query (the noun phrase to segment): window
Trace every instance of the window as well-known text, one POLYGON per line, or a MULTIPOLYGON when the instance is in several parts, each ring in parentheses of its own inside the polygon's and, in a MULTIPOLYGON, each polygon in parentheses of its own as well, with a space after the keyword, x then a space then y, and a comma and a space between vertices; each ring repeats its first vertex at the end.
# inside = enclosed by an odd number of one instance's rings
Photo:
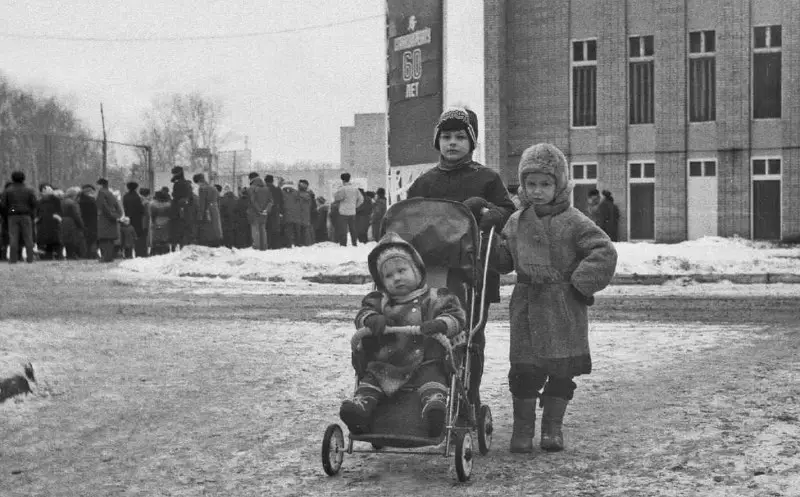
POLYGON ((781 49, 781 42, 782 34, 780 25, 754 27, 753 41, 753 119, 770 118, 781 118, 781 74, 782 70, 781 49))
POLYGON ((649 124, 654 122, 654 36, 637 36, 629 38, 629 124, 649 124))
POLYGON ((716 160, 704 160, 702 161, 689 161, 689 177, 716 177, 716 160))
POLYGON ((714 121, 716 119, 715 108, 715 30, 691 32, 689 38, 689 118, 690 122, 714 121))
POLYGON ((596 85, 597 65, 596 40, 584 40, 582 41, 573 41, 572 60, 572 126, 577 127, 596 126, 596 85))

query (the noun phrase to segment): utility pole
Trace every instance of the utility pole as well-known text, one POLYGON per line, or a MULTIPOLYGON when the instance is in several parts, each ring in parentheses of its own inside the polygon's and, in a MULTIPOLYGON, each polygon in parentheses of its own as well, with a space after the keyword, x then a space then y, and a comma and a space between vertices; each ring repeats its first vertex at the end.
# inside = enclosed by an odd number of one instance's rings
POLYGON ((103 132, 102 151, 102 177, 106 179, 107 173, 107 139, 104 118, 103 105, 101 102, 100 106, 102 127, 103 132))

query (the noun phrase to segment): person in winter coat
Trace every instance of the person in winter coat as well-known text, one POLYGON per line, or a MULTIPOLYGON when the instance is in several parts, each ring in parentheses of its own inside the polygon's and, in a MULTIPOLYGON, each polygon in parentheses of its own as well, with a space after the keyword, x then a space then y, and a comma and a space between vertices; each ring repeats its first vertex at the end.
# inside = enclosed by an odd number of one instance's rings
MULTIPOLYGON (((449 109, 442 113, 436 126, 433 145, 441 153, 438 165, 420 175, 409 188, 407 198, 422 197, 463 202, 472 212, 482 231, 487 231, 494 226, 499 231, 515 209, 505 185, 497 172, 476 162, 472 158, 478 134, 478 123, 476 114, 469 109, 457 107, 449 109)), ((479 409, 480 403, 479 391, 483 373, 485 338, 485 330, 479 330, 473 338, 475 358, 471 362, 469 393, 471 403, 479 409)), ((488 273, 486 280, 486 314, 489 304, 500 301, 500 278, 495 270, 488 273)), ((480 296, 475 297, 476 307, 480 300, 480 296)), ((473 312, 477 317, 479 309, 475 308, 473 312)))
POLYGON ((282 220, 284 213, 283 197, 281 188, 275 185, 274 175, 266 175, 264 179, 265 183, 271 194, 273 204, 268 216, 266 225, 268 249, 278 249, 284 247, 284 241, 282 235, 282 220))
POLYGON ((330 205, 326 203, 326 199, 321 196, 316 198, 317 205, 317 213, 314 228, 314 237, 315 243, 324 242, 329 240, 328 233, 328 216, 330 208, 330 205))
POLYGON ((136 257, 145 257, 147 241, 144 231, 144 220, 146 216, 146 212, 140 195, 138 191, 139 186, 137 182, 132 181, 126 184, 127 192, 123 195, 122 202, 125 215, 130 220, 130 224, 136 232, 136 243, 134 247, 136 257))
POLYGON ((171 212, 171 201, 168 189, 165 188, 155 193, 153 200, 149 203, 150 235, 151 255, 160 255, 169 253, 170 249, 170 232, 169 232, 171 212))
POLYGON ((286 247, 290 248, 294 246, 303 246, 302 229, 302 224, 305 216, 303 211, 304 203, 301 199, 298 191, 294 186, 293 181, 287 181, 282 185, 281 190, 283 209, 283 237, 286 247))
POLYGON ((84 232, 85 248, 83 256, 88 259, 97 259, 97 240, 98 218, 96 201, 95 199, 96 191, 93 185, 89 184, 82 185, 82 192, 78 199, 82 219, 84 226, 84 232))
POLYGON ((108 187, 108 181, 104 178, 100 178, 96 183, 100 187, 97 196, 97 209, 98 215, 97 228, 98 226, 97 235, 98 243, 101 254, 100 262, 105 263, 113 262, 115 257, 115 240, 120 239, 119 220, 123 215, 122 208, 116 197, 108 187))
POLYGON ((250 207, 249 192, 247 188, 242 187, 237 201, 236 210, 236 220, 235 247, 240 249, 245 248, 252 247, 253 243, 251 230, 248 217, 248 212, 250 207))
POLYGON ((215 187, 207 183, 204 174, 198 173, 193 176, 193 181, 199 186, 197 198, 195 203, 196 211, 195 215, 196 239, 198 244, 210 247, 219 247, 223 237, 219 205, 219 193, 215 187))
POLYGON ((237 199, 230 186, 226 184, 223 188, 223 194, 219 202, 220 210, 220 214, 223 236, 222 242, 225 247, 230 248, 234 248, 236 244, 237 210, 237 199))
POLYGON ((343 246, 347 246, 347 235, 349 231, 352 246, 356 246, 358 241, 358 235, 356 223, 356 212, 358 207, 363 203, 364 199, 359 189, 355 186, 350 184, 351 175, 345 172, 340 175, 342 182, 342 186, 334 193, 334 201, 338 207, 336 216, 337 224, 335 228, 338 243, 343 246))
POLYGON ((177 166, 171 170, 172 175, 171 182, 173 183, 172 198, 172 205, 173 209, 171 227, 172 244, 178 247, 182 247, 189 244, 193 243, 194 227, 194 195, 191 182, 185 179, 183 167, 177 166))
POLYGON ((57 196, 52 186, 46 183, 42 183, 39 188, 41 196, 38 207, 38 216, 35 224, 37 245, 41 253, 41 260, 58 260, 62 258, 62 251, 61 228, 62 214, 61 199, 57 196))
POLYGON ((387 205, 386 192, 384 188, 379 188, 375 191, 376 194, 370 219, 372 237, 376 242, 380 237, 380 228, 382 220, 387 210, 387 205))
POLYGON ((606 205, 607 219, 605 223, 601 228, 608 234, 612 241, 617 242, 619 241, 618 231, 619 227, 620 211, 614 202, 613 196, 609 190, 603 190, 602 193, 603 197, 603 201, 602 203, 606 205))
POLYGON ((123 258, 128 259, 134 258, 134 250, 137 244, 138 236, 134 227, 131 223, 128 217, 123 216, 120 220, 120 247, 123 258))
POLYGON ((66 190, 65 197, 62 202, 62 212, 61 235, 65 250, 67 259, 79 259, 85 250, 84 227, 80 209, 77 203, 77 198, 81 191, 79 187, 71 187, 66 190))
POLYGON ((340 408, 340 417, 354 434, 368 431, 372 416, 378 404, 404 386, 411 386, 420 394, 421 418, 426 421, 430 438, 439 437, 444 429, 446 414, 447 376, 444 362, 446 340, 456 344, 465 342, 466 316, 458 298, 446 289, 429 288, 426 282, 426 268, 418 252, 397 234, 390 231, 368 255, 368 265, 377 289, 364 297, 354 322, 357 329, 368 328, 370 333, 359 341, 359 332, 354 338, 353 364, 360 378, 354 397, 343 402, 340 408), (421 334, 386 333, 386 326, 409 326, 419 326, 421 334))
POLYGON ((592 366, 588 337, 588 307, 594 303, 594 294, 607 286, 616 271, 617 253, 609 237, 585 215, 570 205, 571 188, 566 158, 557 147, 545 143, 532 146, 523 152, 518 169, 519 174, 521 210, 514 213, 505 226, 492 258, 493 263, 502 274, 516 269, 517 279, 510 302, 510 369, 508 377, 513 404, 513 430, 510 447, 511 452, 532 452, 535 427, 537 396, 543 408, 541 431, 541 449, 559 452, 564 447, 562 425, 566 409, 576 387, 573 377, 591 372, 592 366))
POLYGON ((299 238, 300 243, 297 245, 306 246, 314 245, 314 228, 317 216, 317 208, 316 195, 309 188, 309 182, 302 178, 298 183, 298 195, 301 205, 301 220, 299 238))
POLYGON ((360 188, 358 189, 364 200, 356 210, 356 222, 357 238, 360 243, 367 243, 368 239, 368 234, 373 206, 374 192, 367 192, 360 188))
POLYGON ((34 248, 33 221, 37 214, 38 203, 33 189, 25 185, 25 174, 21 171, 15 171, 11 173, 12 184, 6 187, 0 196, 0 202, 7 217, 7 222, 9 237, 9 263, 17 263, 21 256, 20 242, 24 243, 27 263, 32 263, 34 259, 34 248))
POLYGON ((259 250, 267 250, 268 245, 267 224, 268 215, 273 205, 273 200, 271 192, 261 177, 256 176, 251 181, 248 193, 249 203, 247 214, 251 232, 253 248, 259 250))

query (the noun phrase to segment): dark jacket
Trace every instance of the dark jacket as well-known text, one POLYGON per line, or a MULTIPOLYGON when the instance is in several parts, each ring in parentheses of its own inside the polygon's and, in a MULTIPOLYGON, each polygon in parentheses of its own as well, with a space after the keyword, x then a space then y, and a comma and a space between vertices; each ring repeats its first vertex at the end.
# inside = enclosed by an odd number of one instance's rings
POLYGON ((149 203, 150 232, 151 242, 152 246, 165 245, 170 242, 169 225, 170 222, 171 204, 167 199, 161 200, 157 198, 149 203))
POLYGON ((249 204, 247 215, 249 223, 263 222, 266 223, 267 216, 273 205, 274 199, 271 192, 262 179, 257 177, 252 180, 250 189, 248 190, 249 204))
POLYGON ((0 196, 0 203, 3 207, 5 216, 18 215, 29 215, 32 217, 36 217, 37 203, 36 194, 32 188, 28 187, 22 183, 12 183, 9 187, 4 190, 0 196))
POLYGON ((144 236, 144 219, 146 215, 143 202, 140 195, 134 191, 129 191, 122 197, 123 208, 126 216, 130 219, 130 223, 135 230, 138 237, 144 236))
POLYGON ((97 238, 97 228, 98 224, 97 205, 94 197, 87 195, 81 194, 78 199, 78 203, 80 208, 82 220, 84 225, 84 235, 88 243, 91 244, 95 242, 97 238))
POLYGON ((122 215, 122 209, 117 199, 111 191, 107 188, 102 188, 98 191, 97 200, 97 210, 98 214, 97 235, 97 240, 117 240, 120 236, 118 220, 122 215))
POLYGON ((40 200, 37 211, 38 222, 36 224, 36 240, 38 245, 42 246, 52 244, 61 244, 61 221, 53 216, 57 215, 62 217, 61 199, 52 194, 46 194, 40 200))
MULTIPOLYGON (((474 161, 471 161, 455 169, 449 170, 437 166, 427 171, 417 178, 409 188, 407 198, 418 197, 449 200, 462 202, 472 197, 479 197, 485 199, 489 204, 488 208, 497 212, 501 216, 503 225, 515 210, 515 206, 500 176, 497 172, 474 161)), ((500 302, 499 292, 500 280, 498 273, 490 269, 486 279, 487 297, 488 302, 500 302)))
POLYGON ((65 245, 79 246, 83 241, 83 236, 84 226, 80 210, 76 201, 71 198, 65 198, 62 202, 62 208, 63 212, 62 216, 61 231, 62 240, 65 245))

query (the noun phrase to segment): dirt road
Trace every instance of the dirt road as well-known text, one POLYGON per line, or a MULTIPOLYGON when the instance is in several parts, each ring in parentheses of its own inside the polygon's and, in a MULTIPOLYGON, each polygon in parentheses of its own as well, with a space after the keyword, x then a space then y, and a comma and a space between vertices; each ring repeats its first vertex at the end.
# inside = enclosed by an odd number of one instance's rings
POLYGON ((318 456, 323 429, 336 420, 339 401, 351 392, 352 378, 347 351, 357 297, 241 295, 187 292, 181 282, 148 282, 120 279, 90 263, 0 267, 0 279, 10 282, 0 304, 0 373, 14 370, 23 359, 34 362, 39 380, 35 395, 0 404, 0 495, 143 495, 362 495, 793 496, 800 495, 800 360, 799 297, 696 298, 599 297, 592 314, 592 343, 595 372, 577 380, 579 386, 565 423, 567 451, 557 454, 512 455, 506 451, 510 434, 510 401, 506 382, 508 331, 502 304, 492 311, 483 398, 493 408, 496 427, 493 451, 475 460, 472 478, 466 485, 454 482, 452 461, 438 456, 400 455, 346 455, 340 476, 330 478, 323 474, 318 456))

